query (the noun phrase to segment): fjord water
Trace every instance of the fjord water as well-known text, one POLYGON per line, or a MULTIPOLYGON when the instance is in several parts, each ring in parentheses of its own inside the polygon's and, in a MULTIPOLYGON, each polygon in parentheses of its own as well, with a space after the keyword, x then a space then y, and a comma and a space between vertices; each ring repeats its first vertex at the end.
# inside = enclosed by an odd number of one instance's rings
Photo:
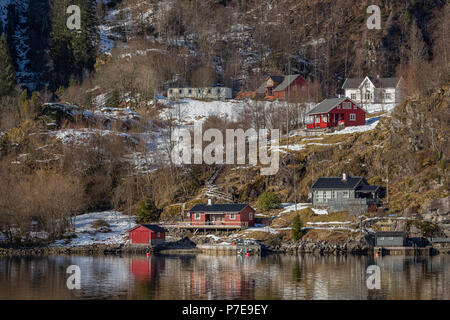
POLYGON ((376 258, 371 256, 315 256, 311 255, 297 256, 273 255, 263 257, 187 255, 156 255, 148 258, 144 256, 56 256, 34 257, 8 257, 0 258, 0 299, 180 299, 348 299, 450 299, 450 256, 441 255, 432 257, 402 257, 388 256, 376 258), (374 263, 381 268, 381 290, 368 290, 366 283, 368 276, 365 269, 374 263), (81 290, 71 290, 67 289, 67 268, 71 265, 78 265, 81 271, 81 290))

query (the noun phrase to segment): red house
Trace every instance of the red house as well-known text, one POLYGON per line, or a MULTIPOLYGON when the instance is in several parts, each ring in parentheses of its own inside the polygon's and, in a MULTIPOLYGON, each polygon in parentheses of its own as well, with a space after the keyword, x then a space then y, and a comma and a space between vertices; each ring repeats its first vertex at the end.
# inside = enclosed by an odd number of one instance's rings
POLYGON ((190 210, 188 214, 190 218, 190 225, 192 226, 227 229, 228 228, 237 228, 244 229, 254 225, 255 217, 255 210, 247 204, 213 204, 210 200, 208 204, 197 204, 190 210))
POLYGON ((335 98, 331 99, 326 99, 319 104, 307 113, 311 122, 307 124, 307 129, 324 128, 328 128, 338 126, 356 126, 365 125, 366 121, 366 112, 352 100, 348 98, 335 98))
POLYGON ((167 230, 157 225, 151 224, 145 224, 143 225, 138 225, 131 229, 127 231, 129 233, 129 237, 131 244, 137 244, 141 245, 143 244, 148 245, 152 245, 151 246, 160 244, 165 242, 165 234, 167 230))
POLYGON ((264 96, 264 99, 269 100, 274 100, 278 99, 283 100, 290 96, 294 96, 298 94, 306 85, 306 80, 302 76, 297 74, 298 75, 276 76, 272 75, 268 77, 264 83, 256 90, 256 94, 260 96, 264 96))

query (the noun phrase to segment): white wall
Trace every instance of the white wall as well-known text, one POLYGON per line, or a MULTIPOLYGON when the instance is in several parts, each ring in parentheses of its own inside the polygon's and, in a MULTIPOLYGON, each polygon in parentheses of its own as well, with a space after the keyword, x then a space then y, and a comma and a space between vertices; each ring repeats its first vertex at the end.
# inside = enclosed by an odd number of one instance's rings
POLYGON ((231 88, 223 87, 209 87, 207 88, 172 88, 168 89, 167 96, 170 99, 190 98, 199 99, 211 99, 215 100, 232 99, 232 92, 231 88))

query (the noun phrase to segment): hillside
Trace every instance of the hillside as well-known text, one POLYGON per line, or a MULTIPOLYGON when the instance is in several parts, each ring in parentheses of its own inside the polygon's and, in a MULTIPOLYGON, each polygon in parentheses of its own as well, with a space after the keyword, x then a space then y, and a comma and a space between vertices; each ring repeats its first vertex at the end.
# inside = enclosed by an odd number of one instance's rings
MULTIPOLYGON (((119 212, 132 215, 151 204, 161 221, 173 221, 196 203, 215 197, 220 201, 248 202, 255 207, 259 196, 265 192, 275 192, 285 207, 274 211, 259 210, 260 217, 273 217, 272 225, 264 231, 248 229, 250 237, 284 234, 287 239, 296 201, 311 238, 324 238, 320 230, 340 229, 346 234, 332 235, 340 239, 361 231, 356 217, 344 213, 330 214, 311 207, 310 185, 320 176, 365 176, 369 182, 389 189, 380 216, 394 215, 401 220, 438 222, 440 235, 448 235, 450 223, 445 215, 438 217, 431 202, 449 197, 449 73, 448 42, 449 5, 442 1, 377 1, 383 9, 383 30, 370 32, 365 26, 365 6, 351 1, 265 1, 262 7, 260 1, 143 1, 133 0, 92 2, 77 0, 86 19, 80 32, 71 33, 64 28, 64 19, 56 14, 65 7, 62 1, 26 1, 2 0, 0 4, 1 29, 7 40, 0 53, 10 60, 17 80, 0 99, 0 233, 11 242, 30 242, 36 229, 45 231, 51 241, 63 238, 74 226, 73 216, 94 212, 119 212), (170 158, 173 147, 172 134, 201 122, 204 129, 267 128, 280 130, 280 170, 275 176, 261 176, 259 166, 237 165, 175 165, 170 158), (301 136, 307 111, 324 97, 335 95, 346 77, 366 75, 403 76, 405 101, 397 105, 368 105, 366 125, 309 137, 301 136), (280 74, 299 72, 311 83, 313 94, 303 101, 280 101, 238 100, 218 101, 185 99, 170 102, 163 94, 170 87, 224 85, 232 87, 235 91, 254 90, 268 73, 280 74), (39 32, 30 22, 41 25, 39 32)), ((13 78, 0 70, 1 80, 13 78)))

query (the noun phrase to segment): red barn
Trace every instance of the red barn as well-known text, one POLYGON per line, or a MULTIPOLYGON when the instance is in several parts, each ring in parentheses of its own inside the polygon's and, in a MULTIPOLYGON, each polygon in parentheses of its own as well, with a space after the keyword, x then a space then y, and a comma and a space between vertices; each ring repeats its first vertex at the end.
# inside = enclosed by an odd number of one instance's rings
POLYGON ((189 212, 191 226, 205 226, 221 228, 233 227, 246 228, 254 225, 255 217, 255 211, 249 204, 213 204, 210 200, 208 204, 196 204, 189 212))
POLYGON ((289 96, 294 96, 299 94, 302 89, 307 85, 306 80, 302 76, 297 74, 298 75, 276 76, 269 76, 263 84, 256 90, 256 94, 260 96, 264 96, 264 99, 269 100, 273 100, 278 99, 282 100, 287 98, 289 96))
POLYGON ((131 229, 127 231, 129 233, 129 237, 131 244, 157 245, 165 242, 165 234, 167 230, 157 225, 151 224, 145 224, 143 225, 138 225, 131 229))
POLYGON ((307 124, 307 129, 324 128, 329 128, 341 125, 344 126, 356 126, 365 125, 366 121, 366 112, 352 100, 348 98, 335 98, 331 99, 326 99, 319 104, 307 113, 311 120, 311 122, 307 124))

